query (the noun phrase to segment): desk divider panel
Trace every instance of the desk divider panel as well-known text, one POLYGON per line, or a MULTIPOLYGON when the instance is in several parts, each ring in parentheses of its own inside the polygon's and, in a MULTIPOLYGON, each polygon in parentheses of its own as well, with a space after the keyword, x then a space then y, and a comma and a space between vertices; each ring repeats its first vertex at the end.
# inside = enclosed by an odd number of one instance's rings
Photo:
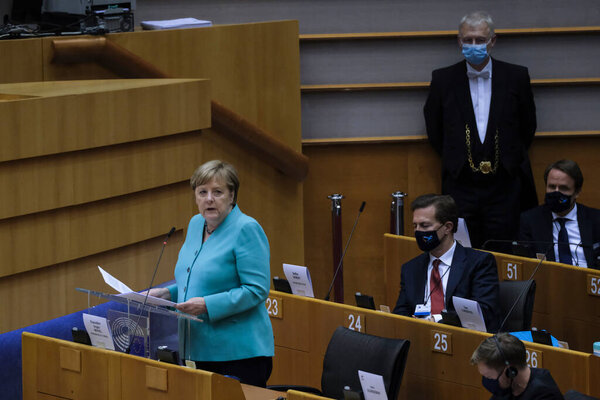
MULTIPOLYGON (((481 384, 481 378, 475 366, 471 366, 469 361, 473 351, 489 334, 367 309, 272 291, 269 297, 278 297, 284 310, 283 318, 271 317, 275 336, 276 353, 283 350, 300 359, 300 354, 308 358, 308 368, 300 373, 295 370, 292 374, 288 367, 290 360, 286 359, 285 364, 275 360, 273 377, 269 384, 290 384, 309 385, 319 388, 324 354, 334 330, 341 325, 348 327, 352 324, 357 329, 366 333, 385 337, 408 339, 411 343, 404 376, 400 391, 400 398, 422 399, 489 398, 489 394, 481 384), (299 346, 290 348, 291 342, 288 335, 300 335, 307 338, 308 348, 299 346), (292 310, 303 309, 303 314, 296 316, 292 310)), ((533 364, 550 370, 562 391, 574 389, 597 396, 600 392, 590 384, 593 374, 600 366, 590 361, 590 354, 532 343, 525 343, 533 364)))

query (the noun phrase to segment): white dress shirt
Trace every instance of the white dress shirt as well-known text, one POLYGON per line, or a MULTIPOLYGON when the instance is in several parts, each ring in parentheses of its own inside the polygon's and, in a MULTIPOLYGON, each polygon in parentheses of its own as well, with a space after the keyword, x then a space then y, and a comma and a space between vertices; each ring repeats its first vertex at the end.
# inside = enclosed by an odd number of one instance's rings
MULTIPOLYGON (((566 216, 562 217, 566 219, 565 224, 568 236, 573 265, 588 268, 583 250, 577 216, 577 206, 576 202, 573 208, 566 216)), ((555 219, 561 217, 554 213, 552 213, 553 221, 553 242, 558 243, 558 236, 560 228, 560 223, 555 219)), ((558 244, 554 244, 555 260, 559 261, 558 244)))
POLYGON ((490 59, 486 66, 480 71, 475 70, 468 62, 467 65, 467 74, 481 74, 486 75, 490 78, 478 77, 469 77, 470 94, 471 94, 472 103, 477 125, 478 132, 481 143, 483 143, 485 139, 489 116, 492 90, 491 82, 492 74, 492 61, 490 59))

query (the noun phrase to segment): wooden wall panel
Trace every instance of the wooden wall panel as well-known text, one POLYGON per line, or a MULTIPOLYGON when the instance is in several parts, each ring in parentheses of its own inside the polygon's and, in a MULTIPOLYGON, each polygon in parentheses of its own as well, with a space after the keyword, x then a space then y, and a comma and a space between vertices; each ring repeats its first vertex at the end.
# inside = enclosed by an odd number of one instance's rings
MULTIPOLYGON (((272 268, 280 272, 283 261, 302 264, 304 260, 302 184, 283 175, 242 147, 209 129, 200 132, 194 122, 202 119, 208 110, 198 110, 191 99, 199 92, 181 90, 157 97, 158 89, 137 97, 124 89, 115 94, 106 93, 101 101, 85 101, 83 95, 65 98, 62 106, 35 108, 36 98, 7 103, 11 95, 27 96, 34 83, 0 91, 0 109, 8 122, 0 130, 2 160, 14 160, 0 163, 0 183, 9 188, 0 197, 0 236, 5 242, 1 247, 3 261, 0 265, 1 333, 81 309, 88 303, 74 287, 108 290, 97 273, 96 265, 101 264, 133 288, 143 289, 150 279, 145 268, 153 268, 163 235, 174 225, 178 228, 177 240, 170 239, 156 282, 172 279, 173 269, 188 221, 197 211, 188 182, 193 170, 203 162, 217 158, 227 160, 238 168, 242 180, 238 202, 242 210, 260 222, 270 240, 272 268), (55 115, 55 127, 51 136, 32 121, 40 115, 55 115), (28 140, 14 135, 16 122, 27 128, 28 140), (29 313, 20 312, 24 293, 35 293, 25 301, 29 313), (14 114, 11 103, 30 104, 14 114), (74 123, 66 124, 68 115, 74 123)), ((162 32, 138 32, 107 35, 109 39, 162 68, 175 79, 202 77, 210 80, 211 98, 231 108, 296 150, 301 151, 298 30, 297 22, 288 21, 162 32)), ((71 80, 71 88, 86 84, 77 80, 119 78, 111 72, 95 64, 67 65, 51 64, 53 37, 19 42, 29 46, 21 52, 12 51, 14 65, 38 65, 34 72, 1 77, 3 82, 71 80), (36 46, 38 50, 34 57, 31 49, 36 46)), ((106 90, 118 89, 118 80, 91 83, 106 90)), ((17 42, 2 41, 0 45, 0 54, 8 54, 5 49, 17 42)), ((126 85, 138 85, 137 80, 130 80, 126 85)))
MULTIPOLYGON (((211 80, 213 99, 230 108, 267 131, 272 133, 296 150, 301 152, 301 145, 298 140, 300 133, 299 61, 298 27, 296 22, 274 22, 167 31, 152 31, 111 34, 106 37, 176 78, 207 78, 211 80)), ((97 76, 97 69, 87 69, 80 65, 61 65, 51 64, 53 38, 48 38, 43 41, 45 69, 44 80, 77 79, 89 79, 97 76)))
POLYGON ((205 80, 98 80, 93 81, 48 83, 42 82, 0 85, 0 93, 36 96, 22 101, 0 102, 0 116, 5 126, 0 132, 0 139, 4 145, 0 147, 0 161, 5 161, 97 147, 157 137, 210 127, 210 83, 205 80))
POLYGON ((105 199, 187 180, 201 159, 202 139, 202 131, 195 131, 172 136, 74 152, 62 153, 53 157, 38 157, 0 163, 0 187, 15 189, 4 193, 0 209, 0 218, 6 218, 70 206, 105 199))
MULTIPOLYGON (((383 234, 389 231, 390 221, 391 193, 398 190, 408 193, 407 204, 424 190, 433 191, 439 184, 437 173, 439 165, 432 150, 423 142, 410 143, 338 145, 324 146, 305 146, 304 151, 311 161, 309 175, 304 186, 305 238, 305 261, 310 270, 317 297, 323 298, 333 277, 331 237, 331 222, 330 201, 326 196, 335 193, 341 193, 346 197, 342 202, 342 234, 344 246, 363 200, 368 204, 361 216, 344 262, 344 288, 345 302, 354 304, 354 292, 371 294, 384 285, 383 276, 375 273, 383 263, 383 234)), ((412 222, 405 206, 405 232, 412 232, 412 222)), ((385 303, 383 298, 375 297, 376 306, 385 303)))
MULTIPOLYGON (((4 332, 87 308, 88 300, 86 295, 75 290, 78 287, 110 293, 116 293, 105 284, 97 268, 98 264, 135 290, 142 290, 149 284, 166 234, 171 225, 165 225, 163 234, 155 238, 90 256, 6 277, 0 279, 0 332, 4 332)), ((173 279, 173 271, 179 250, 184 238, 183 231, 180 226, 178 231, 171 237, 165 250, 154 282, 163 282, 173 279)))
MULTIPOLYGON (((354 293, 358 291, 368 294, 379 293, 384 284, 378 271, 383 265, 383 234, 389 231, 391 192, 398 190, 408 193, 405 203, 405 234, 412 235, 412 215, 409 204, 418 196, 427 193, 437 193, 441 190, 440 159, 424 138, 381 143, 375 141, 359 143, 343 141, 320 145, 304 144, 304 152, 310 159, 310 171, 304 187, 305 237, 305 263, 310 269, 316 296, 323 298, 333 275, 332 265, 330 202, 326 196, 333 193, 341 193, 347 197, 342 202, 344 244, 349 234, 361 201, 365 200, 367 205, 356 230, 344 262, 344 294, 346 303, 354 305, 354 293)), ((567 136, 563 137, 537 137, 529 151, 539 200, 543 201, 544 186, 543 172, 548 164, 562 158, 572 158, 580 163, 585 179, 583 189, 578 201, 589 206, 600 208, 600 175, 595 173, 600 167, 600 136, 567 136)), ((388 303, 388 299, 375 295, 376 306, 388 303)))
POLYGON ((41 41, 37 39, 25 39, 23 40, 3 40, 0 49, 0 53, 3 61, 0 64, 0 83, 28 82, 33 81, 43 81, 42 56, 42 48, 41 41))

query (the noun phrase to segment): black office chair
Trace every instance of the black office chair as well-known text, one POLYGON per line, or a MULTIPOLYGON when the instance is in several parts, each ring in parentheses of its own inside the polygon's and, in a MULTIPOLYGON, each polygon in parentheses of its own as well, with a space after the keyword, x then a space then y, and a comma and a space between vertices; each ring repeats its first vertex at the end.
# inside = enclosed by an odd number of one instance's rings
POLYGON ((533 281, 501 281, 499 286, 500 308, 501 317, 505 318, 521 292, 525 290, 525 292, 521 297, 508 317, 502 328, 503 332, 527 331, 531 329, 531 324, 534 301, 535 297, 536 283, 533 281))
POLYGON ((342 327, 338 327, 331 338, 324 358, 321 385, 321 391, 304 386, 293 386, 281 385, 269 386, 270 389, 284 391, 291 389, 309 392, 336 399, 344 399, 343 388, 348 385, 353 391, 359 391, 361 387, 358 375, 359 370, 383 376, 385 388, 389 399, 393 400, 397 399, 410 345, 410 340, 385 338, 361 333, 342 327))

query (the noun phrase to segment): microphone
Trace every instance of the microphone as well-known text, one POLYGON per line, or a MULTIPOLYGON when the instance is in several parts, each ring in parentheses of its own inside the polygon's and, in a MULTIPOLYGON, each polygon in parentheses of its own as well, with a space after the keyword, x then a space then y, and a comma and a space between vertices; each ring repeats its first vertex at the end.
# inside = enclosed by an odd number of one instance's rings
POLYGON ((130 354, 132 342, 136 331, 140 321, 141 315, 147 303, 149 292, 152 287, 163 253, 169 238, 175 232, 176 228, 172 227, 165 237, 153 274, 150 284, 146 292, 146 294, 135 324, 133 329, 130 334, 128 344, 125 353, 130 354))
POLYGON ((367 202, 363 201, 359 209, 355 222, 348 239, 343 253, 341 257, 335 272, 329 288, 327 294, 324 299, 325 301, 329 301, 330 297, 334 284, 334 283, 342 265, 345 255, 358 222, 359 218, 365 207, 366 203, 367 202))
POLYGON ((527 284, 524 287, 519 294, 511 307, 502 321, 498 330, 498 332, 501 332, 504 325, 525 292, 529 290, 531 283, 534 277, 542 263, 542 262, 546 260, 548 252, 553 248, 555 243, 551 243, 546 249, 542 257, 537 264, 530 276, 527 280, 527 284))

